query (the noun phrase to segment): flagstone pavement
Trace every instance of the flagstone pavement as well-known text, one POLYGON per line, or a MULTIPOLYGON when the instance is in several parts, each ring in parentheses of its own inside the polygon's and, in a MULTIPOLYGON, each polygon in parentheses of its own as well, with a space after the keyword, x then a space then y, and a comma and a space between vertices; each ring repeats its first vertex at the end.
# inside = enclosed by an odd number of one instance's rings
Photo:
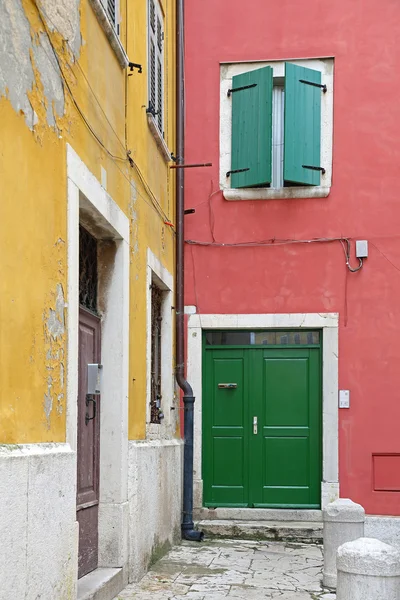
POLYGON ((139 583, 129 585, 114 600, 223 600, 259 600, 266 599, 289 600, 336 600, 336 595, 322 587, 322 546, 279 542, 264 542, 236 540, 208 540, 201 543, 193 543, 185 542, 175 547, 163 558, 153 565, 151 569, 139 583))

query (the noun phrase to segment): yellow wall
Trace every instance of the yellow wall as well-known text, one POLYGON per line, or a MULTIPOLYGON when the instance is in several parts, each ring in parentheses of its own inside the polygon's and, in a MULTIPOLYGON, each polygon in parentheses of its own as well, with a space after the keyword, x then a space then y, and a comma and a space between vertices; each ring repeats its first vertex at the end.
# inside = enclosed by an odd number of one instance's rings
MULTIPOLYGON (((8 89, 0 99, 0 265, 0 443, 18 443, 64 441, 66 436, 67 294, 67 197, 66 144, 70 144, 94 175, 101 181, 101 165, 107 172, 107 191, 131 221, 131 243, 129 431, 130 440, 145 437, 146 391, 146 267, 148 246, 172 274, 174 261, 174 232, 164 221, 174 222, 174 180, 148 126, 145 108, 147 104, 147 3, 121 0, 121 40, 130 59, 143 65, 143 74, 134 73, 131 77, 121 68, 88 0, 82 0, 80 6, 80 25, 82 40, 79 58, 74 61, 67 43, 48 21, 42 22, 33 0, 6 0, 9 4, 21 2, 30 27, 32 45, 39 44, 50 34, 63 73, 74 99, 64 85, 65 111, 56 118, 56 127, 49 126, 45 118, 48 103, 43 82, 45 75, 28 48, 35 76, 34 85, 26 92, 37 115, 37 122, 32 132, 27 125, 24 114, 13 106, 8 89), (131 155, 142 175, 126 159, 126 150, 131 150, 131 155), (97 140, 84 121, 83 115, 106 150, 97 140)), ((174 131, 175 127, 174 28, 175 11, 174 0, 164 0, 167 68, 165 74, 166 143, 171 150, 175 149, 174 131)), ((51 55, 54 65, 54 77, 59 77, 58 67, 51 55)))

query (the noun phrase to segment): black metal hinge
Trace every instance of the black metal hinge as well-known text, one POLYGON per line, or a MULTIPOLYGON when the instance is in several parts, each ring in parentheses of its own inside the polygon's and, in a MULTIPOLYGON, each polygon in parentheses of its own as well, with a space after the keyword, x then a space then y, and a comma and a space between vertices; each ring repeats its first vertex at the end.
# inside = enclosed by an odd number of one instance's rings
POLYGON ((227 172, 226 175, 226 177, 228 177, 232 174, 238 173, 245 172, 250 170, 250 168, 244 168, 242 169, 232 170, 227 172))
POLYGON ((324 94, 325 93, 327 92, 327 86, 324 84, 320 84, 304 80, 300 79, 299 82, 316 87, 321 88, 324 94))
POLYGON ((252 88, 256 87, 257 85, 256 83, 232 89, 229 89, 227 93, 227 96, 230 97, 233 92, 235 92, 252 88))
POLYGON ((302 165, 302 168, 308 169, 310 170, 319 171, 324 175, 326 171, 325 168, 321 167, 312 166, 306 165, 302 165))

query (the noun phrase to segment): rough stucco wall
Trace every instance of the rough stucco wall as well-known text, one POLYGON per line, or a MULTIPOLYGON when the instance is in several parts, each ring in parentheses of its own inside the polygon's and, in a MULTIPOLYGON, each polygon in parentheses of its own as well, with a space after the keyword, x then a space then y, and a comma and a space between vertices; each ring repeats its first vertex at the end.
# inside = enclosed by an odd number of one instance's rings
POLYGON ((160 441, 136 442, 130 441, 129 446, 129 463, 128 486, 129 510, 129 582, 137 581, 144 574, 151 564, 160 558, 168 550, 171 545, 180 539, 181 500, 182 482, 182 460, 183 444, 178 441, 160 441))

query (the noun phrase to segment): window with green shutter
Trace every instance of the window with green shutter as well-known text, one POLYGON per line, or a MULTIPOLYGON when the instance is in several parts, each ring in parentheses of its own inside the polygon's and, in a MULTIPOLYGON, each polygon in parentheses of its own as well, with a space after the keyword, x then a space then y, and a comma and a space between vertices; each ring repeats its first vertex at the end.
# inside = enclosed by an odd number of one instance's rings
POLYGON ((232 187, 259 187, 271 184, 272 130, 272 105, 273 71, 271 67, 265 67, 232 77, 232 87, 229 93, 232 99, 232 133, 231 170, 230 174, 232 187))
POLYGON ((288 63, 279 63, 285 69, 280 71, 278 77, 274 77, 274 67, 267 66, 232 76, 232 85, 228 92, 232 105, 231 168, 226 174, 230 179, 230 188, 240 188, 263 187, 278 188, 301 186, 321 186, 321 174, 325 173, 324 165, 321 165, 321 98, 326 90, 322 80, 321 71, 288 63))

